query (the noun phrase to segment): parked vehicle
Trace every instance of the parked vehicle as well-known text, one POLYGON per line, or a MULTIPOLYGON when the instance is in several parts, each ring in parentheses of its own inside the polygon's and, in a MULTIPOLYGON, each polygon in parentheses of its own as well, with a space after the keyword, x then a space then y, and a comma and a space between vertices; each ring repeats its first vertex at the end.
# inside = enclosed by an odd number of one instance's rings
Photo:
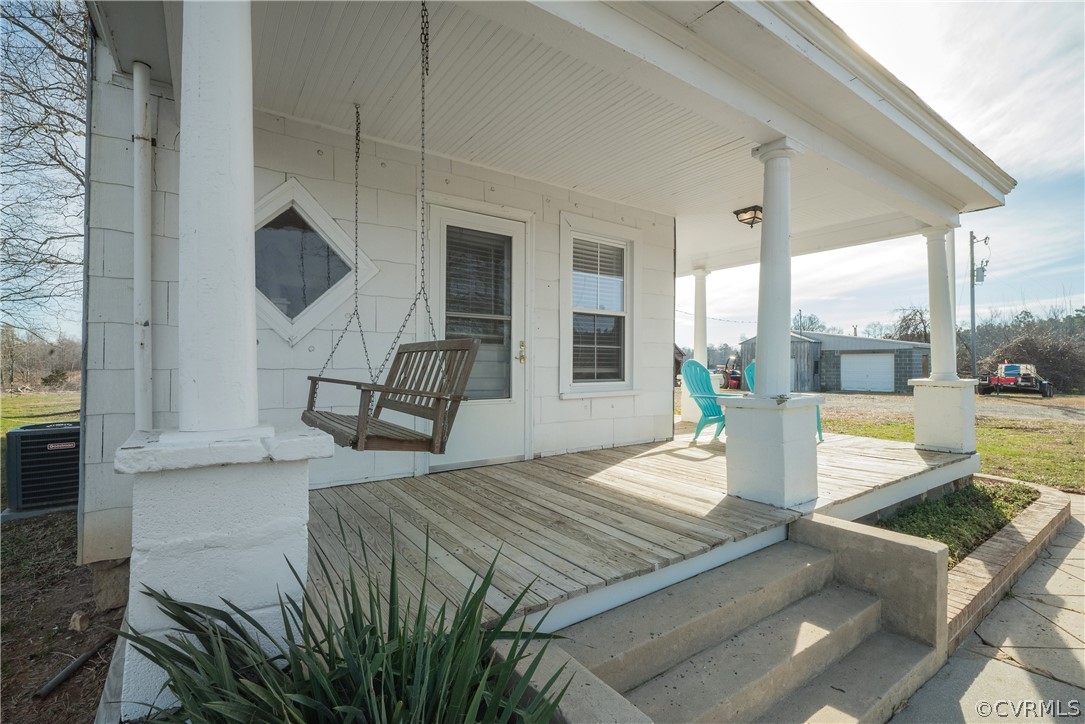
POLYGON ((979 375, 978 390, 980 394, 990 394, 994 392, 1013 391, 1038 393, 1045 397, 1054 397, 1054 386, 1038 374, 1033 364, 1004 363, 999 365, 997 373, 987 373, 979 375))

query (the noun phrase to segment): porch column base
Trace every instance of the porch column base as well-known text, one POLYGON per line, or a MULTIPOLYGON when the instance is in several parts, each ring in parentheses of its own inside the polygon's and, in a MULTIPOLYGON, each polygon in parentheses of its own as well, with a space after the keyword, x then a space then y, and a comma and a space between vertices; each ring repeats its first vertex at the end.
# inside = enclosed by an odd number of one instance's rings
POLYGON ((913 379, 907 382, 914 388, 914 407, 915 445, 917 449, 933 451, 970 454, 976 452, 975 415, 975 387, 978 380, 970 379, 942 380, 913 379))
MULTIPOLYGON (((241 607, 275 635, 284 633, 278 602, 280 593, 298 598, 303 594, 307 571, 308 459, 331 456, 335 450, 330 436, 314 431, 258 437, 271 428, 256 428, 250 434, 214 439, 208 434, 136 432, 116 454, 116 470, 133 474, 133 520, 127 622, 132 630, 163 637, 173 624, 142 591, 148 586, 181 600, 223 607, 220 596, 241 607), (301 581, 290 571, 292 564, 301 581)), ((134 720, 147 714, 147 703, 170 704, 158 694, 166 675, 129 645, 124 658, 121 718, 134 720)))
POLYGON ((822 396, 794 394, 777 398, 744 397, 726 400, 726 440, 727 494, 783 508, 789 508, 815 500, 817 496, 816 406, 825 400, 822 396))

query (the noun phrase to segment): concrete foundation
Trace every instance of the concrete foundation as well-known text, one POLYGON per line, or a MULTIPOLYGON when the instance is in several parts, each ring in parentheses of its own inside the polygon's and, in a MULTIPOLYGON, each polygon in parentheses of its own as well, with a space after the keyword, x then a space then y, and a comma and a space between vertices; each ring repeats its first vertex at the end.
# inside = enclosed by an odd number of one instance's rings
POLYGON ((100 561, 87 564, 92 576, 92 588, 95 604, 95 611, 102 612, 121 607, 127 603, 129 583, 129 558, 116 560, 100 561))

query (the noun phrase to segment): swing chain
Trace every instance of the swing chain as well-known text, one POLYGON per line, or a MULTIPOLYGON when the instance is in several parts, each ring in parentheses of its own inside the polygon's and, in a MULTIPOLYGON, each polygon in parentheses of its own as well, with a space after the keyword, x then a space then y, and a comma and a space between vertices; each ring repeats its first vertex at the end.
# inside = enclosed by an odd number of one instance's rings
POLYGON ((333 359, 335 353, 349 330, 352 323, 357 321, 367 368, 372 382, 376 382, 377 378, 374 374, 373 368, 362 326, 359 309, 359 283, 357 271, 359 267, 359 209, 360 163, 361 134, 360 113, 360 104, 354 103, 355 113, 354 182, 354 279, 353 310, 331 350, 318 375, 322 377, 333 359))
POLYGON ((429 72, 430 60, 430 30, 429 15, 425 0, 421 1, 420 17, 421 75, 420 79, 421 91, 420 124, 420 198, 421 210, 420 233, 420 284, 418 292, 423 301, 432 339, 437 339, 426 283, 426 264, 427 258, 426 245, 429 229, 426 193, 426 80, 429 72))
MULTIPOLYGON (((421 299, 426 313, 431 338, 436 340, 437 336, 426 284, 426 272, 428 224, 426 196, 426 125, 426 79, 429 72, 430 30, 428 9, 425 0, 422 0, 420 24, 421 66, 421 97, 420 120, 421 142, 420 200, 421 208, 420 231, 420 284, 409 308, 380 366, 374 371, 362 325, 359 308, 359 284, 357 271, 359 259, 359 203, 361 134, 360 105, 355 102, 354 206, 354 308, 318 375, 323 376, 352 323, 356 321, 359 329, 365 361, 372 382, 376 383, 383 375, 421 299)), ((370 413, 375 402, 375 397, 370 404, 370 413)))

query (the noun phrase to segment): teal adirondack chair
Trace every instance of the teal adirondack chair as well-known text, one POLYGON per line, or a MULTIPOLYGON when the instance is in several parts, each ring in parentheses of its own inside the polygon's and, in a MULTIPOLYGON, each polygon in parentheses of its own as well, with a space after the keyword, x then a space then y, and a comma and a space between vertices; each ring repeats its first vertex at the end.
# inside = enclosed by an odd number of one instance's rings
MULTIPOLYGON (((750 392, 754 392, 755 379, 755 362, 751 362, 745 369, 743 374, 748 386, 750 392)), ((819 442, 823 442, 823 437, 822 424, 820 412, 820 404, 816 408, 816 425, 819 442)))
POLYGON ((701 363, 693 359, 687 359, 682 366, 682 378, 692 397, 700 409, 701 417, 696 427, 694 441, 698 437, 705 426, 713 423, 717 426, 714 438, 718 437, 725 426, 725 415, 717 400, 720 397, 713 388, 710 373, 701 363))

